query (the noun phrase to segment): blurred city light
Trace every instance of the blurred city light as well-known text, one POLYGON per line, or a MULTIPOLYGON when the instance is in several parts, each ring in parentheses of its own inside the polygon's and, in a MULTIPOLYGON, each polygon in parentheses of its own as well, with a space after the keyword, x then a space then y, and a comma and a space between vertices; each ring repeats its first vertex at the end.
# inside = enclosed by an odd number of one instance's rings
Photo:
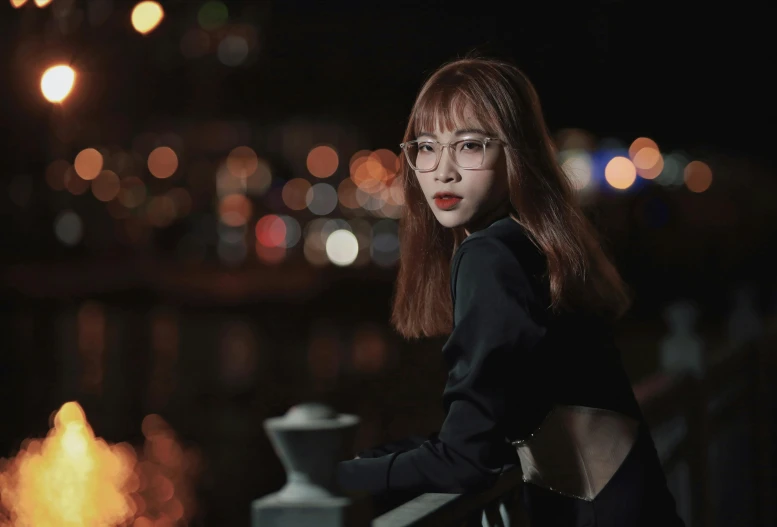
POLYGON ((10 0, 12 7, 17 8, 18 8, 26 4, 27 0, 10 0))
POLYGON ((244 179, 252 175, 258 169, 258 159, 254 150, 247 146, 240 146, 233 149, 229 154, 226 161, 227 168, 232 175, 244 179))
POLYGON ((308 192, 311 188, 311 184, 306 179, 300 178, 295 178, 290 180, 283 186, 282 193, 282 197, 284 204, 290 209, 296 211, 303 210, 307 207, 307 196, 308 192))
POLYGON ((71 210, 67 210, 60 213, 55 220, 54 224, 54 228, 57 239, 62 243, 69 246, 77 245, 81 240, 83 232, 83 226, 82 221, 78 214, 71 210))
POLYGON ((102 154, 97 150, 93 148, 88 148, 81 151, 76 157, 74 163, 74 167, 77 174, 84 180, 92 180, 96 178, 103 168, 104 162, 102 154))
POLYGON ((226 196, 220 201, 219 208, 219 216, 222 223, 234 227, 245 225, 251 217, 253 209, 251 201, 244 194, 231 194, 226 196))
POLYGON ((96 199, 103 202, 108 202, 117 197, 121 189, 121 185, 119 177, 116 173, 110 170, 102 170, 96 178, 93 179, 91 184, 92 192, 96 199))
POLYGON ((338 167, 339 161, 337 152, 331 146, 323 145, 312 148, 306 159, 306 165, 309 172, 314 176, 318 178, 327 178, 334 174, 338 167))
POLYGON ((614 188, 620 190, 624 190, 630 187, 636 179, 636 169, 634 165, 628 158, 621 156, 616 156, 609 161, 605 168, 605 180, 614 188))
POLYGON ((693 192, 698 193, 703 192, 709 188, 712 182, 712 172, 709 166, 705 163, 701 161, 692 161, 687 164, 684 170, 684 181, 687 188, 693 192))
POLYGON ((338 200, 337 191, 330 185, 326 183, 319 183, 309 188, 306 194, 306 203, 309 210, 316 215, 323 216, 329 214, 336 208, 338 200))
POLYGON ((221 63, 227 66, 238 66, 245 61, 249 54, 249 47, 248 43, 244 37, 239 35, 226 35, 221 41, 218 46, 217 55, 221 63))
POLYGON ((148 168, 152 175, 160 179, 168 178, 174 174, 178 167, 178 159, 176 154, 170 147, 162 146, 154 149, 148 156, 148 168))
POLYGON ((561 167, 569 179, 572 184, 574 189, 579 191, 588 188, 591 183, 592 179, 593 166, 591 156, 585 150, 579 149, 565 150, 560 152, 559 157, 561 163, 561 167))
POLYGON ((198 22, 203 29, 211 31, 218 29, 227 22, 229 15, 227 6, 223 3, 218 1, 210 1, 203 4, 200 8, 198 14, 198 22))
POLYGON ((37 7, 42 8, 48 6, 50 3, 51 5, 52 0, 35 0, 35 2, 34 2, 37 7))
POLYGON ((255 235, 258 243, 266 247, 281 247, 285 245, 287 234, 287 229, 286 224, 283 219, 276 215, 267 215, 259 219, 255 227, 255 235))
POLYGON ((131 15, 131 21, 135 30, 144 35, 150 33, 160 24, 164 17, 164 11, 161 5, 155 1, 148 0, 138 3, 134 8, 131 15))
POLYGON ((338 266, 348 266, 354 262, 358 254, 359 249, 357 239, 353 233, 348 230, 340 229, 330 234, 327 239, 326 244, 326 252, 328 257, 331 262, 338 266))
POLYGON ((58 103, 63 101, 71 93, 75 80, 75 72, 69 65, 60 64, 47 69, 42 76, 41 81, 41 90, 44 96, 49 102, 58 103))

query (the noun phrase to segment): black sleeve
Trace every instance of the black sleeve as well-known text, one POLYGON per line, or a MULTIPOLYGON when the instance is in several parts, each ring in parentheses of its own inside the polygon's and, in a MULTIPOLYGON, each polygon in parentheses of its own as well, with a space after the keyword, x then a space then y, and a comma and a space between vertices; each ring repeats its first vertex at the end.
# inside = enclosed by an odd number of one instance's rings
POLYGON ((374 458, 343 461, 338 466, 338 482, 344 490, 378 494, 388 491, 431 492, 462 492, 484 488, 492 484, 507 465, 518 463, 514 448, 508 443, 505 428, 505 419, 521 417, 506 415, 507 390, 510 383, 520 382, 521 372, 515 370, 516 355, 527 352, 539 341, 545 330, 530 317, 528 308, 533 299, 528 279, 508 248, 496 239, 480 237, 462 243, 453 264, 455 290, 454 313, 454 329, 443 349, 443 356, 451 367, 442 397, 446 416, 438 436, 411 450, 374 458))

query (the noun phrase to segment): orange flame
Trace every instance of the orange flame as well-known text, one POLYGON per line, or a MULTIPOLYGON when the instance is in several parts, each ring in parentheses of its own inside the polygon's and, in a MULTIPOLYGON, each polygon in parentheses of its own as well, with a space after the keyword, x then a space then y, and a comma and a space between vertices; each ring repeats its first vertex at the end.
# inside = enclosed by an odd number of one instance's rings
POLYGON ((125 444, 110 445, 95 436, 85 417, 83 409, 73 401, 63 405, 55 415, 54 426, 44 440, 32 440, 0 471, 0 501, 7 514, 7 519, 0 519, 0 525, 4 527, 54 527, 113 526, 128 522, 135 514, 135 503, 130 494, 133 489, 129 488, 137 459, 132 448, 125 444))
POLYGON ((145 416, 142 425, 145 442, 142 455, 138 456, 133 448, 125 443, 110 445, 100 438, 96 438, 86 419, 83 409, 75 402, 67 402, 59 409, 54 418, 54 426, 45 439, 26 440, 17 456, 9 461, 0 459, 0 527, 164 527, 188 523, 196 509, 194 480, 201 464, 198 450, 181 448, 172 429, 158 414, 145 416))

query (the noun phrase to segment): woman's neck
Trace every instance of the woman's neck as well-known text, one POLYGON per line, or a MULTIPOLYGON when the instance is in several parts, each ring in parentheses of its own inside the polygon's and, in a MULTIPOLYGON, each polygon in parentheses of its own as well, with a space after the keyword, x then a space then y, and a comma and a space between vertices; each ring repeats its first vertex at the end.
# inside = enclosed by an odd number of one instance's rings
POLYGON ((512 218, 517 221, 513 216, 512 209, 509 202, 508 202, 488 213, 480 217, 480 218, 466 227, 464 231, 466 237, 468 236, 491 225, 495 221, 509 215, 512 218))

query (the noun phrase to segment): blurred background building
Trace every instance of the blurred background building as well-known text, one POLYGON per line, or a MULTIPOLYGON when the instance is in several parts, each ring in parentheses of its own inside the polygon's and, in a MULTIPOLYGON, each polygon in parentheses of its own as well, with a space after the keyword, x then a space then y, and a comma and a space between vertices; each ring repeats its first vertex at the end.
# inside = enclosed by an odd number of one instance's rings
POLYGON ((405 343, 387 325, 398 253, 397 224, 404 198, 395 182, 400 142, 416 90, 435 66, 473 50, 514 61, 535 82, 562 163, 634 294, 634 307, 617 329, 624 360, 635 383, 663 369, 693 367, 714 351, 759 336, 777 309, 776 247, 777 243, 777 179, 774 168, 773 38, 767 30, 768 17, 733 4, 718 12, 676 4, 643 6, 615 0, 560 6, 519 7, 499 4, 217 1, 121 2, 110 0, 6 0, 0 7, 4 152, 0 195, 3 285, 1 378, 4 400, 0 456, 15 456, 26 438, 43 437, 53 425, 50 416, 66 401, 78 401, 97 436, 141 448, 164 430, 179 454, 153 457, 175 491, 154 490, 159 505, 135 526, 178 521, 201 525, 248 525, 248 502, 279 487, 285 476, 262 430, 262 421, 303 400, 318 399, 363 417, 356 447, 434 430, 441 418, 438 399, 446 375, 438 359, 444 338, 405 343), (679 348, 697 350, 690 363, 671 351, 680 338, 679 348))

